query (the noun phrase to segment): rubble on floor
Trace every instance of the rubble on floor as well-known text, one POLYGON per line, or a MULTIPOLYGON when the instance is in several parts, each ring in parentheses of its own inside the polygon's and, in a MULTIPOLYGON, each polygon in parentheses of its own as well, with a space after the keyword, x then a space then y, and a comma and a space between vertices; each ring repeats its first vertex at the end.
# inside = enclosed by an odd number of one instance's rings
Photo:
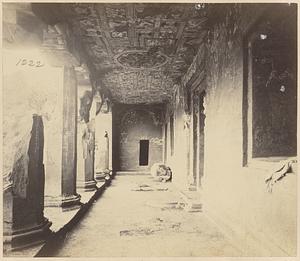
POLYGON ((130 190, 135 191, 168 191, 168 187, 159 185, 155 185, 153 186, 145 184, 138 184, 132 189, 130 190))
POLYGON ((151 175, 154 179, 154 180, 162 182, 167 182, 172 180, 172 172, 170 168, 163 163, 155 163, 151 168, 151 175))

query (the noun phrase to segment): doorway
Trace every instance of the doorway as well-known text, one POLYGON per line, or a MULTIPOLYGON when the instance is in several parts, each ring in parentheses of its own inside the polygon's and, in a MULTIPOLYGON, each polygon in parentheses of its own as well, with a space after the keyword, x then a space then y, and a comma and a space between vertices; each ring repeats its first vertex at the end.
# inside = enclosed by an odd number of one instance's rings
POLYGON ((167 150, 168 146, 167 148, 168 144, 167 140, 168 136, 168 124, 165 124, 164 133, 164 163, 168 162, 167 161, 167 150))
POLYGON ((204 172, 204 158, 205 136, 205 131, 204 133, 205 122, 204 103, 205 93, 204 91, 200 93, 196 89, 193 93, 193 101, 192 114, 193 126, 192 130, 193 140, 193 171, 194 185, 197 189, 201 187, 201 180, 203 176, 204 172))
POLYGON ((197 92, 195 91, 193 92, 192 107, 192 128, 193 144, 192 148, 193 158, 193 180, 191 189, 194 190, 196 189, 196 184, 198 173, 198 147, 199 149, 198 143, 199 145, 198 138, 199 140, 198 133, 198 128, 199 108, 199 97, 197 92))
POLYGON ((148 165, 149 155, 149 140, 140 140, 140 148, 139 161, 139 165, 142 166, 146 166, 148 165))
POLYGON ((203 91, 199 96, 199 118, 198 122, 199 122, 198 126, 199 130, 199 140, 198 138, 199 145, 198 143, 199 148, 198 152, 199 156, 199 168, 197 180, 197 186, 198 188, 201 187, 201 180, 203 176, 204 172, 204 158, 205 134, 204 130, 205 124, 205 119, 206 117, 204 111, 204 102, 205 92, 203 91))

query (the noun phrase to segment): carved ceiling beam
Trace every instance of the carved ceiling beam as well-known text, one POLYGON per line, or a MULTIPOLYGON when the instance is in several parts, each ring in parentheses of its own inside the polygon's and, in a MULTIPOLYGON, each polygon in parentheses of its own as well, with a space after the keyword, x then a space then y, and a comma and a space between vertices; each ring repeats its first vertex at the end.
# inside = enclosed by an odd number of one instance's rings
POLYGON ((199 48, 197 53, 193 60, 193 61, 185 74, 182 78, 182 84, 188 88, 193 88, 203 80, 205 76, 205 64, 207 52, 206 45, 203 43, 199 48))
POLYGON ((196 70, 196 61, 195 61, 197 57, 197 55, 196 55, 193 60, 193 61, 189 67, 187 71, 184 75, 181 80, 184 87, 185 86, 186 86, 191 79, 194 74, 195 74, 196 70))
POLYGON ((156 17, 154 27, 154 38, 158 38, 159 36, 160 29, 161 23, 161 15, 160 15, 156 17))
POLYGON ((130 45, 135 47, 139 46, 139 41, 137 37, 136 38, 137 31, 136 33, 135 18, 136 20, 135 13, 135 9, 134 4, 128 4, 127 7, 126 11, 126 15, 128 19, 129 23, 128 36, 130 44, 130 45))
MULTIPOLYGON (((194 53, 190 48, 198 47, 197 39, 202 37, 197 32, 202 29, 199 25, 202 18, 193 11, 193 5, 189 4, 176 5, 167 7, 163 10, 153 8, 152 4, 143 4, 142 8, 138 4, 130 3, 122 5, 99 3, 92 3, 84 5, 80 4, 74 9, 74 19, 69 16, 69 22, 73 22, 73 29, 67 35, 77 33, 75 48, 80 50, 80 56, 87 65, 89 69, 94 88, 99 89, 103 85, 111 91, 116 101, 133 102, 160 102, 164 99, 171 99, 174 85, 178 82, 192 60, 194 53), (184 49, 187 38, 191 38, 190 46, 184 49), (166 63, 162 62, 164 54, 170 56, 166 63), (149 51, 138 49, 148 46, 152 46, 149 51), (148 70, 146 74, 144 68, 148 70)), ((68 47, 70 46, 68 37, 67 39, 68 47)), ((72 53, 74 48, 70 47, 72 53)))
POLYGON ((139 38, 139 46, 142 48, 146 47, 145 46, 145 38, 143 34, 141 34, 139 38))
POLYGON ((102 33, 104 33, 105 37, 102 37, 102 40, 104 43, 108 54, 111 58, 114 54, 114 53, 110 43, 112 39, 110 34, 109 31, 109 26, 108 26, 106 14, 103 8, 98 4, 94 4, 93 7, 93 9, 97 18, 96 20, 97 22, 97 26, 100 28, 102 28, 102 33), (99 20, 102 23, 100 24, 99 25, 99 20))
MULTIPOLYGON (((189 6, 186 6, 185 5, 183 14, 181 18, 182 22, 180 24, 179 28, 177 32, 176 39, 177 39, 176 44, 174 50, 173 56, 167 66, 166 72, 169 74, 170 68, 171 65, 173 64, 177 54, 178 54, 179 49, 182 47, 184 40, 183 32, 186 24, 186 21, 189 15, 189 6)), ((167 79, 167 75, 166 75, 162 84, 164 85, 164 89, 165 88, 167 79)))
POLYGON ((185 6, 184 8, 184 12, 181 19, 182 19, 182 22, 180 24, 176 37, 177 40, 175 45, 174 52, 175 56, 178 52, 178 51, 182 46, 184 41, 184 37, 183 35, 184 29, 186 25, 186 21, 188 18, 190 13, 189 6, 185 6))
MULTIPOLYGON (((162 90, 166 90, 167 88, 167 86, 166 88, 169 76, 168 73, 169 75, 168 71, 169 72, 170 65, 167 65, 168 67, 166 71, 166 73, 164 73, 161 77, 161 82, 162 90)), ((170 79, 171 82, 173 82, 173 79, 170 79)))
POLYGON ((205 87, 202 83, 205 79, 205 71, 201 70, 203 71, 199 71, 199 73, 193 77, 193 79, 188 83, 187 88, 190 88, 192 91, 198 88, 199 93, 200 92, 204 90, 206 86, 205 87))
POLYGON ((131 46, 135 45, 134 44, 133 40, 135 33, 133 14, 134 13, 133 4, 128 4, 126 10, 126 16, 129 22, 127 23, 129 24, 128 31, 128 38, 131 46))

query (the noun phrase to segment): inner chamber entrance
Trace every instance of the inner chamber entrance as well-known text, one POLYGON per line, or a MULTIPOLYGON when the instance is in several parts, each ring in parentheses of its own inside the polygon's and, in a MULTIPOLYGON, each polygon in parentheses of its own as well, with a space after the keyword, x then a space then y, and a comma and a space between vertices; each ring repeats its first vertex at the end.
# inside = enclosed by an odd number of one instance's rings
POLYGON ((139 161, 139 165, 142 166, 146 166, 148 165, 149 153, 149 140, 140 140, 140 148, 139 161))

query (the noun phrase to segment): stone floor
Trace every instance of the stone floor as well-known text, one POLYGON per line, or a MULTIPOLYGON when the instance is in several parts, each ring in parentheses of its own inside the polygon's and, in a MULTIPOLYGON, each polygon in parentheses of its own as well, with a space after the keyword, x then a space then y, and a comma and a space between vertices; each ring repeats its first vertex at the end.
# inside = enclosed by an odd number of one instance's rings
POLYGON ((110 186, 100 198, 95 202, 90 210, 77 226, 67 234, 64 242, 56 253, 56 256, 65 257, 95 257, 148 256, 158 257, 169 256, 239 256, 240 252, 232 246, 229 242, 201 212, 189 212, 184 209, 184 204, 179 194, 170 183, 155 183, 150 176, 137 175, 117 175, 110 186))

